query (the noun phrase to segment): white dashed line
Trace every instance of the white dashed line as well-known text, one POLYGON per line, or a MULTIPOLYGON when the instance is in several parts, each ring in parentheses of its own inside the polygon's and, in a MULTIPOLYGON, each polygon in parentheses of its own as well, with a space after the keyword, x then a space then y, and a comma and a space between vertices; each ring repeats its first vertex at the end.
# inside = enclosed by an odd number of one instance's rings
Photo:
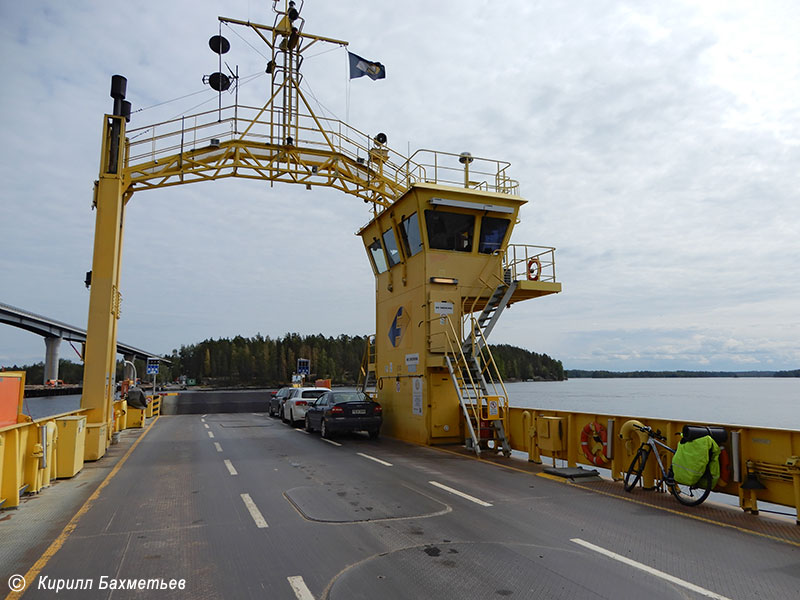
POLYGON ((221 445, 217 442, 214 442, 214 446, 215 446, 217 452, 223 452, 221 445))
POLYGON ((484 501, 460 491, 450 487, 444 485, 435 481, 429 481, 429 485, 430 484, 448 492, 473 502, 477 504, 485 507, 489 507, 493 506, 492 504, 484 501))
POLYGON ((387 462, 360 452, 356 454, 358 455, 368 459, 376 462, 385 466, 389 466, 389 467, 393 466, 392 463, 387 462))
POLYGON ((225 458, 224 463, 232 477, 233 476, 238 475, 238 473, 232 464, 230 460, 226 459, 225 458))
POLYGON ((213 432, 209 431, 207 432, 209 437, 210 438, 214 439, 214 435, 213 432))
POLYGON ((578 538, 573 538, 570 541, 605 556, 646 572, 652 575, 705 596, 718 600, 731 600, 726 597, 686 581, 623 556, 601 547, 595 545, 578 538))
POLYGON ((340 447, 342 446, 342 444, 325 438, 319 438, 323 441, 327 443, 331 444, 335 446, 340 447))
POLYGON ((204 423, 204 427, 207 429, 210 429, 209 425, 206 423, 204 423))
POLYGON ((303 429, 295 429, 295 431, 308 435, 310 435, 310 432, 308 432, 303 429))
POLYGON ((268 524, 248 493, 242 493, 241 497, 245 505, 258 528, 267 528, 268 524))
POLYGON ((201 419, 203 419, 209 415, 207 414, 205 414, 201 416, 201 419))
POLYGON ((314 598, 301 576, 289 576, 287 579, 298 600, 314 600, 314 598))

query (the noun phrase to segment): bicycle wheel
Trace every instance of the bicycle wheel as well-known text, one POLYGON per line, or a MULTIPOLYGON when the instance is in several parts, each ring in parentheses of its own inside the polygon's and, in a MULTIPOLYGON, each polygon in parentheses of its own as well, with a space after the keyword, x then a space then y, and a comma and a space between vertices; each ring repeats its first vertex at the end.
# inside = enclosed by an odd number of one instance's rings
POLYGON ((625 491, 630 492, 639 483, 649 455, 649 448, 640 447, 637 452, 624 478, 624 487, 625 491))
POLYGON ((709 496, 712 486, 712 477, 709 469, 706 470, 695 485, 687 485, 679 484, 673 481, 669 487, 670 491, 679 502, 687 506, 696 506, 700 504, 709 496))

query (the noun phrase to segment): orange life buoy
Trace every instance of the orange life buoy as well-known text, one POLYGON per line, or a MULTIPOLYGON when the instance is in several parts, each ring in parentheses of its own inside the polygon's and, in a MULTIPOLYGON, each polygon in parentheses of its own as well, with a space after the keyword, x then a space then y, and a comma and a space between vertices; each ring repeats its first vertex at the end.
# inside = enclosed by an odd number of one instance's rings
POLYGON ((586 424, 581 433, 581 448, 586 459, 597 466, 602 466, 608 461, 607 454, 608 449, 607 432, 603 426, 597 422, 592 422, 586 424), (601 442, 601 448, 598 452, 593 449, 594 443, 601 442))
POLYGON ((534 257, 529 259, 527 263, 527 280, 538 281, 541 273, 541 262, 538 257, 534 257), (535 264, 535 272, 533 268, 535 264))

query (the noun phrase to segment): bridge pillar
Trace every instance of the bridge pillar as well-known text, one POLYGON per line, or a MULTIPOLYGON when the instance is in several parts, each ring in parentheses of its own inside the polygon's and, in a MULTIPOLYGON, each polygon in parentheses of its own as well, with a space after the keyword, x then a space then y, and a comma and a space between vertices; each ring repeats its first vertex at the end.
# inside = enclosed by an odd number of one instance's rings
POLYGON ((45 385, 49 380, 57 380, 59 371, 59 349, 62 338, 60 337, 44 337, 46 348, 45 362, 44 369, 44 381, 45 385))

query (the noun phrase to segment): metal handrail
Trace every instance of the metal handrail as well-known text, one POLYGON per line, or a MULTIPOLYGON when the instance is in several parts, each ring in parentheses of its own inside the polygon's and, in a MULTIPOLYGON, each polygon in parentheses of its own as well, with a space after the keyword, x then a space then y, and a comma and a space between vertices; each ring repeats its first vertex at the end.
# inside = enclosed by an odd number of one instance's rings
POLYGON ((517 244, 508 244, 503 259, 503 269, 509 273, 512 281, 528 280, 531 262, 538 261, 539 267, 535 280, 547 282, 556 282, 554 247, 517 244))
POLYGON ((303 150, 339 154, 358 164, 362 164, 380 176, 406 189, 416 183, 424 182, 467 187, 510 194, 518 192, 518 183, 507 175, 510 162, 474 157, 468 167, 458 162, 460 155, 424 149, 416 151, 411 157, 405 157, 387 146, 375 143, 372 137, 337 119, 298 112, 292 130, 298 139, 284 140, 278 132, 284 129, 275 126, 265 108, 242 105, 232 105, 128 130, 128 158, 126 169, 131 170, 159 164, 169 157, 215 147, 226 142, 255 143, 298 152, 302 154, 303 150), (469 181, 464 181, 466 168, 470 175, 469 181))

